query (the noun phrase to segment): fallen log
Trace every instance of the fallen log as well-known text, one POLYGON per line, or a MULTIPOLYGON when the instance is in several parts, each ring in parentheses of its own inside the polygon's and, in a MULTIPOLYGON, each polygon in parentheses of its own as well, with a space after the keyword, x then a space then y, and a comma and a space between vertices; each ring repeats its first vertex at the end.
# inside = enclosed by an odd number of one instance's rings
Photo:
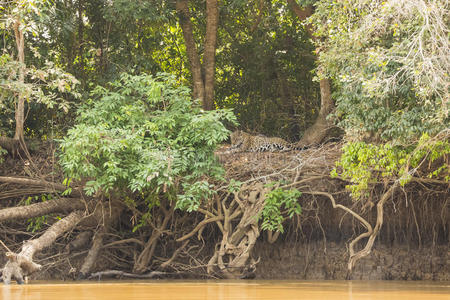
POLYGON ((0 222, 12 220, 21 220, 46 215, 52 213, 70 212, 76 210, 80 210, 85 208, 85 203, 79 199, 59 198, 56 199, 24 206, 5 208, 0 210, 0 222))
MULTIPOLYGON (((64 218, 58 221, 45 231, 45 233, 38 238, 28 241, 23 245, 20 254, 11 254, 16 256, 14 259, 17 263, 14 268, 20 268, 20 270, 8 270, 24 274, 30 274, 41 269, 41 265, 33 262, 33 256, 45 248, 51 246, 59 236, 75 227, 84 216, 84 212, 79 210, 74 211, 64 218)), ((5 279, 5 268, 9 266, 5 266, 2 277, 5 279)))
MULTIPOLYGON (((70 188, 70 187, 67 186, 62 184, 50 182, 44 180, 19 177, 0 176, 0 182, 16 184, 19 184, 31 186, 36 186, 48 188, 54 190, 54 191, 63 192, 70 188)), ((77 189, 72 189, 70 194, 73 196, 77 197, 81 197, 82 193, 77 189)))

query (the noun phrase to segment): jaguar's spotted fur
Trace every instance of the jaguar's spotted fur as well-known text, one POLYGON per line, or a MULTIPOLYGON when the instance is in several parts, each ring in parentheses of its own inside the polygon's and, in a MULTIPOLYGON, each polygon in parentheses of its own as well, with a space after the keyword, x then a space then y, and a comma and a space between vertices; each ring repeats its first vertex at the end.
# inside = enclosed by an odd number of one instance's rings
POLYGON ((246 152, 281 151, 288 151, 294 149, 291 144, 281 138, 277 137, 254 136, 243 131, 239 130, 235 131, 231 134, 231 152, 246 152))

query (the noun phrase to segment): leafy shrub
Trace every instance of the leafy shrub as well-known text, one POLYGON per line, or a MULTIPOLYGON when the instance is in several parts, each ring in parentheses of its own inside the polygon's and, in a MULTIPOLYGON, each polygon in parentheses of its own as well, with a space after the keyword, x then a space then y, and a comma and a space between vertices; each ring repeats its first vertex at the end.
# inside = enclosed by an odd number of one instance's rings
POLYGON ((282 223, 285 217, 284 215, 287 214, 288 218, 292 218, 296 213, 297 215, 301 214, 301 207, 297 200, 301 196, 301 192, 296 189, 285 190, 281 188, 277 188, 266 194, 265 204, 260 217, 263 221, 261 227, 264 230, 278 231, 283 232, 284 230, 282 223), (286 211, 281 211, 283 207, 286 211))
MULTIPOLYGON (((332 176, 340 176, 351 181, 352 184, 347 186, 355 200, 364 199, 369 196, 368 192, 370 187, 374 184, 386 180, 398 180, 401 185, 408 183, 416 172, 420 165, 427 161, 431 163, 442 157, 450 155, 450 143, 439 135, 432 138, 426 134, 423 134, 418 143, 409 147, 395 146, 391 143, 387 143, 379 145, 368 144, 363 142, 357 142, 349 143, 344 146, 341 158, 337 163, 340 173, 336 167, 332 172, 332 176)), ((444 180, 448 181, 450 172, 449 164, 444 163, 428 170, 426 176, 431 177, 443 176, 444 180)))
MULTIPOLYGON (((80 109, 76 124, 61 142, 61 165, 68 176, 78 179, 87 177, 86 192, 91 195, 97 192, 124 194, 136 192, 174 199, 178 193, 184 194, 176 204, 179 209, 195 210, 208 193, 208 178, 220 178, 223 172, 213 153, 217 145, 228 137, 229 132, 223 125, 223 121, 235 122, 233 113, 229 110, 203 111, 198 104, 191 100, 189 89, 178 85, 174 77, 169 75, 150 76, 145 74, 136 76, 122 73, 119 80, 111 83, 106 87, 99 86, 93 90, 90 101, 80 109)), ((152 199, 144 195, 145 199, 152 199)))

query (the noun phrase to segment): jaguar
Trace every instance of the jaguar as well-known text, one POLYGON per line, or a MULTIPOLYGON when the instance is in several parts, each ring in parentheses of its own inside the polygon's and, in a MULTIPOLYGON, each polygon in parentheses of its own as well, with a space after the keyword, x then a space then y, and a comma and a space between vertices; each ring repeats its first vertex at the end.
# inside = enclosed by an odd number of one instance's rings
POLYGON ((260 135, 252 135, 241 130, 238 130, 231 133, 231 147, 229 151, 233 153, 238 152, 257 152, 272 151, 270 152, 279 151, 287 151, 295 149, 292 145, 283 139, 278 137, 268 137, 260 135))

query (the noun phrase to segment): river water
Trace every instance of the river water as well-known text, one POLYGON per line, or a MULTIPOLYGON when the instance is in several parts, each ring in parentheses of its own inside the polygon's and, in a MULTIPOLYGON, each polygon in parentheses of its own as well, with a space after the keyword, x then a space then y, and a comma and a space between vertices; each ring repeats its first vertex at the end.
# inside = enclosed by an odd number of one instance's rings
POLYGON ((331 300, 338 300, 342 299, 349 300, 386 300, 390 299, 397 300, 450 300, 450 282, 410 282, 388 281, 240 281, 169 281, 93 282, 76 283, 58 282, 41 282, 37 281, 29 284, 20 286, 15 284, 1 286, 0 299, 5 300, 75 300, 94 299, 98 300, 153 299, 175 300, 180 299, 249 299, 286 300, 295 299, 316 300, 320 299, 331 300))

